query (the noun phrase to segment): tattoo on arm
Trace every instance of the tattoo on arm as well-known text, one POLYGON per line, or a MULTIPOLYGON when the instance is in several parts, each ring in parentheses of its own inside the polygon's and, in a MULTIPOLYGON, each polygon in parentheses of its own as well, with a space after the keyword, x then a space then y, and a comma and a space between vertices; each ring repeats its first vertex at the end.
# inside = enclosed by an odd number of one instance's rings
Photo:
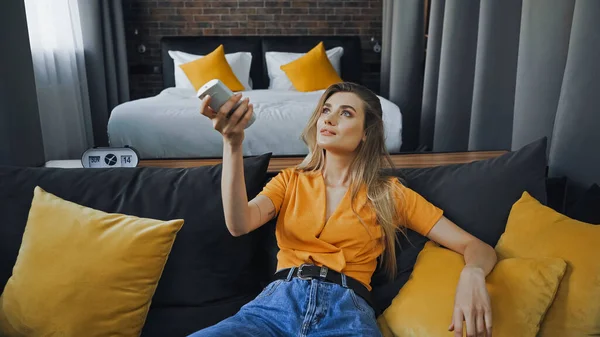
POLYGON ((260 208, 259 205, 254 202, 252 202, 253 206, 254 204, 258 210, 259 214, 259 222, 262 222, 262 213, 260 208))

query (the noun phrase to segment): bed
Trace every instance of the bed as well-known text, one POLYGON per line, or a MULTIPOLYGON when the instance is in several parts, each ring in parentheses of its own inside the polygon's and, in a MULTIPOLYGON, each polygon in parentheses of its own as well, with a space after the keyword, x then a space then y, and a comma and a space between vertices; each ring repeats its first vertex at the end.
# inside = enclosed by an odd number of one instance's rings
MULTIPOLYGON (((336 66, 344 80, 361 83, 361 50, 359 38, 354 36, 332 37, 326 36, 218 37, 202 36, 198 37, 166 37, 161 40, 163 83, 164 89, 156 96, 130 101, 115 107, 111 113, 108 124, 108 134, 111 147, 131 146, 136 149, 141 159, 182 158, 213 158, 222 156, 222 139, 219 133, 213 129, 211 121, 199 114, 200 103, 193 89, 181 85, 181 78, 177 79, 176 66, 168 51, 178 51, 198 55, 205 55, 223 43, 227 53, 245 52, 252 54, 249 72, 249 82, 251 87, 242 92, 244 97, 249 97, 255 108, 256 122, 246 130, 243 148, 245 155, 256 155, 270 152, 275 156, 305 155, 308 151, 300 136, 323 91, 303 92, 272 86, 273 80, 269 75, 265 53, 273 51, 292 53, 304 53, 323 40, 327 51, 342 47, 344 52, 336 66)), ((393 103, 381 97, 387 149, 391 152, 398 152, 401 146, 402 118, 400 109, 393 103)))

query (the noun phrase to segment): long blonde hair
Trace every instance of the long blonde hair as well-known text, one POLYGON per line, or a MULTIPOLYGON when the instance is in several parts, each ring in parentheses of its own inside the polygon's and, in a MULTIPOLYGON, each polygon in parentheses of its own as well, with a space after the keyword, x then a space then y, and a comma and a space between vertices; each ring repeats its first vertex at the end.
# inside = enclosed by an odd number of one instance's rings
MULTIPOLYGON (((345 82, 332 85, 323 94, 302 134, 302 139, 308 145, 309 153, 296 168, 301 171, 317 171, 323 168, 325 160, 325 151, 316 143, 317 123, 323 106, 329 97, 338 92, 350 92, 362 99, 365 117, 364 124, 365 139, 358 146, 356 155, 351 163, 350 172, 351 204, 353 213, 358 216, 353 204, 362 185, 366 186, 367 192, 367 197, 375 212, 377 221, 384 231, 382 239, 384 247, 383 257, 383 267, 389 277, 394 277, 397 271, 395 246, 397 231, 401 231, 405 236, 405 231, 402 225, 404 217, 396 206, 397 201, 396 196, 402 196, 401 191, 396 183, 382 172, 385 167, 394 167, 390 156, 386 149, 381 104, 379 98, 371 91, 365 87, 354 83, 345 82)), ((360 222, 365 224, 359 216, 360 222)))

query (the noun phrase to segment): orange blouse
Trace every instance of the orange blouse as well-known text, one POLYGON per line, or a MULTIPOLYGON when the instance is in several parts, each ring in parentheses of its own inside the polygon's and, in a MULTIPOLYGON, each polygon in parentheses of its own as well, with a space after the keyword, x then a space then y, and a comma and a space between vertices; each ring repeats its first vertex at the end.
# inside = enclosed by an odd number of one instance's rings
MULTIPOLYGON (((326 187, 322 174, 318 172, 301 172, 291 167, 282 171, 268 183, 260 194, 271 199, 278 215, 276 227, 276 236, 279 248, 277 270, 301 265, 303 263, 313 263, 320 266, 324 265, 358 280, 371 290, 370 282, 377 265, 377 259, 385 248, 380 240, 384 230, 377 224, 375 211, 367 204, 366 187, 361 188, 355 201, 355 210, 365 224, 364 226, 353 212, 350 206, 351 193, 349 189, 326 222, 326 187)), ((398 209, 405 211, 407 227, 425 236, 442 216, 443 212, 414 191, 398 182, 404 195, 398 199, 398 209)))

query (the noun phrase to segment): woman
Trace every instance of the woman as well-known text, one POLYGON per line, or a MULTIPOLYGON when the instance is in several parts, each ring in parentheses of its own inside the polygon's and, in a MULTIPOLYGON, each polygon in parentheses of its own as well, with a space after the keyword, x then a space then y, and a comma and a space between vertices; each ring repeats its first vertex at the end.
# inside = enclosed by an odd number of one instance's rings
POLYGON ((494 249, 461 229, 442 215, 442 211, 394 178, 383 176, 381 170, 390 159, 385 147, 381 104, 378 97, 363 86, 349 83, 331 85, 322 96, 302 136, 310 151, 308 155, 298 167, 284 170, 268 183, 257 197, 248 202, 244 183, 242 148, 245 127, 254 108, 246 98, 228 119, 227 114, 242 99, 240 94, 235 95, 217 112, 208 107, 209 96, 202 101, 202 114, 211 119, 215 128, 224 136, 222 179, 222 193, 226 224, 231 234, 237 236, 249 233, 277 216, 276 236, 279 248, 276 279, 235 315, 213 326, 194 333, 194 337, 211 336, 380 336, 374 312, 370 304, 370 281, 379 257, 391 277, 396 273, 394 242, 397 232, 409 228, 463 255, 466 264, 461 274, 456 293, 453 317, 448 329, 462 337, 463 321, 468 336, 491 336, 492 319, 490 301, 484 279, 497 262, 494 249))

